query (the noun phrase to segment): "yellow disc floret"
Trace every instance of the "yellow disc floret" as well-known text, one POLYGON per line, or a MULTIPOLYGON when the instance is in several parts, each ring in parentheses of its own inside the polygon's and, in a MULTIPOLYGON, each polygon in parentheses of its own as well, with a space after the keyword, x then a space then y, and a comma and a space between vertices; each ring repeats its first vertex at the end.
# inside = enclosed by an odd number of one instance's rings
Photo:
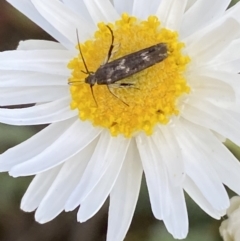
MULTIPOLYGON (((109 129, 110 133, 114 136, 122 134, 128 138, 140 131, 144 131, 147 135, 151 135, 156 124, 167 124, 173 115, 178 115, 177 103, 177 99, 185 93, 189 93, 190 89, 188 86, 184 77, 184 72, 190 60, 188 56, 183 55, 182 51, 184 44, 178 41, 178 35, 177 33, 161 27, 159 20, 155 16, 151 16, 145 21, 140 21, 133 17, 123 14, 121 19, 113 24, 107 24, 113 30, 114 42, 113 55, 109 61, 111 61, 159 43, 165 43, 168 49, 167 58, 151 67, 145 69, 127 78, 118 81, 111 85, 93 85, 93 97, 90 86, 85 80, 88 75, 85 68, 80 54, 69 63, 68 67, 73 70, 72 75, 69 80, 72 98, 71 109, 79 109, 79 116, 81 120, 89 120, 96 126, 100 126, 109 129), (120 83, 131 83, 131 85, 120 89, 120 83)), ((111 33, 105 23, 100 23, 93 39, 80 44, 82 54, 85 60, 88 70, 94 73, 106 61, 111 42, 111 33)))

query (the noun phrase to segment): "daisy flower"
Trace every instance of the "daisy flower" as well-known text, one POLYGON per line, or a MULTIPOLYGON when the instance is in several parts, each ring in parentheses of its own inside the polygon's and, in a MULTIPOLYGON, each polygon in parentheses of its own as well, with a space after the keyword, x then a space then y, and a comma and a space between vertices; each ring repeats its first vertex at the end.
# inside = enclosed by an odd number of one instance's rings
POLYGON ((239 228, 240 220, 240 198, 239 196, 235 196, 231 198, 230 202, 230 206, 227 211, 227 213, 228 219, 224 220, 221 225, 219 229, 221 235, 224 241, 236 241, 240 239, 240 232, 239 228))
POLYGON ((146 179, 153 215, 158 219, 163 221, 168 231, 177 239, 185 238, 188 232, 188 219, 184 191, 207 213, 214 218, 218 219, 225 214, 230 202, 224 184, 240 195, 240 164, 222 143, 227 137, 240 146, 240 75, 240 3, 227 10, 230 0, 154 0, 148 1, 132 0, 9 0, 7 1, 54 37, 58 42, 31 40, 20 42, 17 50, 0 53, 0 106, 36 104, 30 107, 12 109, 0 108, 0 122, 12 125, 28 125, 51 124, 28 140, 2 154, 0 158, 0 171, 7 171, 14 177, 35 175, 21 202, 21 208, 25 211, 36 211, 35 217, 38 222, 43 223, 50 221, 63 211, 70 211, 80 206, 77 216, 78 221, 83 222, 92 217, 101 207, 108 197, 110 198, 107 241, 123 241, 131 222, 138 198, 143 172, 146 179), (126 77, 126 72, 133 71, 132 64, 126 59, 133 53, 132 61, 138 64, 140 58, 144 59, 143 66, 149 59, 154 62, 151 67, 145 68, 138 65, 136 73, 126 77), (145 49, 152 50, 159 45, 164 47, 162 61, 156 62, 156 53, 139 55, 138 51, 145 49), (97 84, 93 77, 100 67, 106 71, 105 75, 101 72, 102 84, 97 84), (124 69, 122 78, 112 79, 119 69, 124 69), (107 62, 119 63, 114 69, 106 66, 107 62), (121 64, 118 58, 123 58, 121 64))

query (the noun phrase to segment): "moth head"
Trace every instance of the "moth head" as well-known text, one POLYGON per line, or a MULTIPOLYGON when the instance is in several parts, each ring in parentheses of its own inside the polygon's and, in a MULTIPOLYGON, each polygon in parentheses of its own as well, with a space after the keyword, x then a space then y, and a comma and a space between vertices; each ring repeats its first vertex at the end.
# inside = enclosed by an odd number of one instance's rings
POLYGON ((96 84, 96 80, 95 75, 90 73, 85 79, 85 83, 90 84, 88 85, 94 86, 96 84))

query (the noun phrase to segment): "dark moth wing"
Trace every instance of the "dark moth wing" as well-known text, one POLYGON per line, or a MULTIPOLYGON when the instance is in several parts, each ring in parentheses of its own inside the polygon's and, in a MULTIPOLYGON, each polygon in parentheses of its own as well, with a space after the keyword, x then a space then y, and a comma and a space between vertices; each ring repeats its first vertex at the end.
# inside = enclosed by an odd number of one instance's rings
POLYGON ((165 43, 160 43, 130 54, 100 66, 94 74, 95 81, 100 85, 107 85, 115 83, 115 82, 123 79, 141 71, 154 65, 164 60, 167 56, 167 47, 165 43))

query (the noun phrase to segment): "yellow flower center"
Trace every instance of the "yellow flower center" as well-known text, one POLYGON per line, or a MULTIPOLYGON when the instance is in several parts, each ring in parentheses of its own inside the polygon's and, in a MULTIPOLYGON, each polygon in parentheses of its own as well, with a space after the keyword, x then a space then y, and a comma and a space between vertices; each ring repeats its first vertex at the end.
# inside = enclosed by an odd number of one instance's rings
MULTIPOLYGON (((111 62, 119 58, 160 43, 165 43, 168 51, 165 59, 149 68, 143 69, 136 73, 124 79, 117 80, 113 85, 109 84, 98 85, 97 83, 92 87, 93 91, 93 96, 89 83, 85 83, 85 80, 89 75, 86 70, 80 52, 77 57, 71 60, 68 66, 72 70, 72 75, 69 79, 71 95, 72 96, 71 109, 79 109, 79 116, 81 120, 89 120, 96 126, 100 126, 108 129, 113 137, 122 134, 126 137, 130 137, 140 131, 144 131, 147 135, 151 135, 156 124, 167 124, 173 115, 178 115, 177 100, 180 96, 190 91, 183 74, 187 64, 190 60, 189 57, 182 54, 183 43, 179 42, 177 33, 162 27, 157 17, 151 16, 145 21, 140 21, 123 13, 121 20, 108 24, 113 32, 114 40, 114 53, 109 62, 111 62), (126 85, 130 83, 130 86, 120 86, 121 83, 126 85)), ((94 73, 106 60, 111 43, 111 33, 108 27, 104 23, 100 23, 93 39, 80 44, 82 54, 86 63, 88 70, 94 73)))

